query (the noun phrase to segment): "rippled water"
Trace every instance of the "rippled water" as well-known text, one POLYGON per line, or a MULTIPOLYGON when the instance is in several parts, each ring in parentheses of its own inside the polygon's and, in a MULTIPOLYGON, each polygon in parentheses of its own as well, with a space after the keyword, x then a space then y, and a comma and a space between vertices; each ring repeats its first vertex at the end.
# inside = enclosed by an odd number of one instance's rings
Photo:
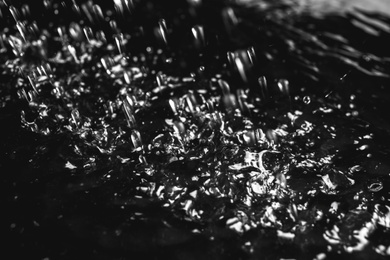
POLYGON ((31 259, 307 259, 387 259, 390 254, 390 166, 388 160, 390 153, 389 94, 390 72, 390 11, 386 1, 299 1, 195 1, 144 1, 117 0, 113 1, 44 1, 38 5, 9 1, 0 2, 0 115, 2 134, 0 163, 5 202, 7 246, 15 260, 27 256, 31 259))

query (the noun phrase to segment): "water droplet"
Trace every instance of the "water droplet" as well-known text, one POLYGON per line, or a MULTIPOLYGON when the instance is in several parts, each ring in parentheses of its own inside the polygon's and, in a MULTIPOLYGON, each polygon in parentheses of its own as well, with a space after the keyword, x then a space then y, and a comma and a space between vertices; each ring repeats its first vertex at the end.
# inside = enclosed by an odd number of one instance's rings
POLYGON ((369 191, 374 192, 378 192, 383 189, 383 185, 381 181, 377 180, 378 181, 374 181, 369 184, 368 185, 367 187, 369 191))
POLYGON ((197 26, 192 27, 191 31, 194 39, 194 43, 195 47, 199 50, 205 47, 206 45, 206 41, 205 36, 204 27, 200 25, 195 25, 197 26))
POLYGON ((88 42, 91 42, 94 37, 94 34, 91 28, 87 26, 83 28, 83 32, 88 42))
POLYGON ((250 47, 246 50, 247 54, 248 57, 251 64, 252 65, 254 65, 257 59, 256 53, 254 47, 252 47, 254 46, 250 47))
POLYGON ((81 27, 78 23, 72 22, 69 26, 69 33, 71 37, 75 40, 80 41, 82 41, 84 36, 83 33, 83 31, 81 27))
POLYGON ((131 95, 126 95, 123 101, 122 107, 126 117, 127 122, 129 127, 132 128, 136 126, 136 121, 134 116, 133 113, 135 103, 134 99, 136 99, 131 95))
POLYGON ((155 32, 157 39, 161 41, 164 45, 168 45, 168 31, 167 27, 166 22, 164 19, 160 19, 158 22, 158 26, 155 30, 155 32))
POLYGON ((126 17, 126 16, 131 14, 133 9, 134 9, 134 5, 133 0, 114 0, 115 8, 116 12, 122 16, 122 17, 126 17))
POLYGON ((168 101, 171 108, 171 109, 175 115, 178 115, 178 109, 179 105, 178 104, 178 100, 176 99, 169 99, 169 101, 168 101))
POLYGON ((228 33, 231 34, 233 30, 237 25, 238 23, 238 19, 232 7, 228 7, 222 10, 222 16, 225 28, 228 33))
POLYGON ((77 54, 76 50, 74 46, 69 44, 68 46, 67 44, 67 48, 72 57, 76 63, 79 63, 80 62, 78 57, 77 54))
POLYGON ((223 96, 229 95, 230 93, 230 88, 229 84, 225 81, 221 79, 218 80, 218 85, 219 85, 222 91, 223 96))
POLYGON ((71 115, 72 123, 76 126, 74 127, 79 128, 80 127, 82 122, 81 121, 81 117, 79 111, 77 109, 74 109, 71 111, 71 115))
POLYGON ((265 76, 262 76, 258 78, 259 87, 259 91, 258 95, 259 94, 261 99, 264 100, 268 97, 268 88, 267 81, 265 76))
POLYGON ((120 54, 123 54, 125 51, 125 42, 124 35, 122 34, 118 34, 120 35, 115 35, 114 37, 116 45, 117 48, 120 54))
POLYGON ((18 30, 24 41, 25 43, 27 40, 27 31, 24 23, 23 23, 19 21, 16 24, 16 26, 18 30))
POLYGON ((104 17, 103 13, 100 6, 98 4, 94 4, 92 7, 92 10, 94 14, 95 19, 94 20, 99 23, 103 22, 105 20, 104 17))
POLYGON ((17 23, 21 18, 20 12, 13 6, 11 6, 10 5, 9 10, 11 13, 11 14, 15 21, 17 23))
POLYGON ((303 102, 307 105, 311 103, 311 98, 308 96, 304 96, 303 98, 303 102))
POLYGON ((144 148, 143 147, 141 136, 139 131, 134 129, 131 133, 131 140, 135 151, 140 151, 144 148))
POLYGON ((289 81, 285 79, 281 79, 277 81, 278 90, 279 90, 281 94, 288 96, 289 96, 290 89, 289 85, 289 81))

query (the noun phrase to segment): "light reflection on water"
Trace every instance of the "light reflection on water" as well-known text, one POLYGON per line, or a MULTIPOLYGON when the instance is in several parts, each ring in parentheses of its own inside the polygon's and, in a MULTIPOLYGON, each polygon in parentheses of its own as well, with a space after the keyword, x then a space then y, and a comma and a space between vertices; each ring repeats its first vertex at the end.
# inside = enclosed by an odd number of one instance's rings
MULTIPOLYGON (((320 15, 319 16, 330 14, 352 12, 357 9, 365 10, 365 11, 378 13, 389 14, 390 12, 390 3, 385 0, 374 0, 370 1, 364 0, 357 0, 353 1, 343 0, 331 0, 327 1, 321 0, 295 0, 291 1, 279 1, 279 3, 285 3, 294 7, 297 12, 308 12, 314 16, 320 15)), ((248 0, 235 0, 236 3, 250 5, 255 6, 257 5, 262 6, 266 5, 264 3, 270 1, 248 0)), ((272 4, 272 0, 270 3, 272 4)))

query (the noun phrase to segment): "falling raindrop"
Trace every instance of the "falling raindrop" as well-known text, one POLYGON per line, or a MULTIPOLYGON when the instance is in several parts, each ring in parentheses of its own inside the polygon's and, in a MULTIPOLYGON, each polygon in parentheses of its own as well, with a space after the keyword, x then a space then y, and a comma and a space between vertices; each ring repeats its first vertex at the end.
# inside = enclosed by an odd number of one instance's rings
POLYGON ((197 26, 192 27, 191 31, 194 39, 194 43, 195 47, 199 50, 203 49, 206 45, 206 41, 205 36, 204 27, 200 25, 195 25, 197 26))

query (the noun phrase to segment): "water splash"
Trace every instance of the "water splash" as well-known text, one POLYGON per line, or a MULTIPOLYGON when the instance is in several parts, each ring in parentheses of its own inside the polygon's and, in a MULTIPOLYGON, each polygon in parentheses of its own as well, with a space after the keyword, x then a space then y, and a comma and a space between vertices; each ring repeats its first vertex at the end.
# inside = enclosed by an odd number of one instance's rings
MULTIPOLYGON (((17 104, 18 123, 42 143, 43 148, 27 154, 27 160, 41 171, 59 177, 58 181, 39 175, 36 180, 48 188, 43 200, 49 214, 60 212, 62 217, 48 215, 48 220, 58 218, 78 236, 88 238, 96 235, 102 248, 115 248, 125 244, 134 249, 139 241, 153 248, 164 245, 179 246, 197 238, 220 243, 217 247, 227 248, 234 241, 234 248, 243 255, 257 256, 264 253, 279 257, 299 257, 296 252, 320 259, 340 253, 373 252, 380 256, 389 256, 388 240, 382 237, 389 229, 389 210, 386 205, 389 166, 384 158, 388 155, 388 149, 376 144, 382 141, 387 144, 388 124, 366 113, 366 93, 371 93, 366 85, 354 91, 352 76, 382 85, 389 79, 387 54, 367 50, 352 37, 320 26, 316 18, 298 12, 295 5, 269 3, 265 1, 245 1, 227 2, 217 10, 204 1, 188 1, 176 10, 153 1, 145 5, 138 1, 113 1, 111 7, 90 0, 82 4, 44 1, 45 15, 62 18, 47 24, 30 20, 39 19, 33 8, 10 6, 5 2, 0 5, 0 17, 8 27, 2 29, 0 40, 2 68, 1 108, 17 104), (98 216, 82 218, 79 214, 90 205, 100 205, 108 212, 114 212, 115 223, 109 223, 98 216), (207 9, 220 19, 220 25, 202 18, 207 9), (140 224, 144 232, 153 231, 145 239, 140 231, 132 240, 132 228, 140 224), (81 227, 87 222, 98 223, 89 227, 93 234, 81 227), (165 240, 155 234, 174 236, 171 241, 165 240), (77 17, 61 17, 62 13, 68 11, 77 17), (312 20, 319 28, 301 24, 312 20), (176 15, 183 10, 187 15, 176 15)), ((387 19, 377 19, 362 10, 352 14, 347 26, 373 38, 388 34, 387 19)), ((386 102, 381 99, 374 93, 371 97, 376 101, 386 102)), ((35 172, 27 172, 33 180, 35 172)))

